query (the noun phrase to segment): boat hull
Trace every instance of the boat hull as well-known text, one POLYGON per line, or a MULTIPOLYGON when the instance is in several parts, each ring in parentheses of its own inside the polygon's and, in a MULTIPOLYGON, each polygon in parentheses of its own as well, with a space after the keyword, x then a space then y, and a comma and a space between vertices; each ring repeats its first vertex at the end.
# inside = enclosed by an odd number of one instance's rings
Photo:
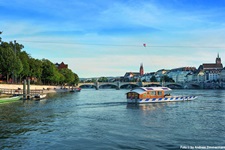
POLYGON ((81 90, 81 88, 75 88, 71 90, 69 91, 71 92, 80 92, 81 90))
POLYGON ((23 97, 19 96, 12 96, 14 97, 1 98, 0 99, 0 103, 4 103, 16 101, 21 99, 23 97))
POLYGON ((46 94, 38 94, 33 97, 36 101, 37 100, 46 98, 46 94))
POLYGON ((168 102, 176 102, 189 101, 193 100, 197 98, 197 96, 185 96, 177 97, 179 96, 176 96, 172 97, 168 97, 160 98, 156 98, 140 99, 127 99, 127 103, 133 103, 137 104, 148 103, 153 103, 168 102))

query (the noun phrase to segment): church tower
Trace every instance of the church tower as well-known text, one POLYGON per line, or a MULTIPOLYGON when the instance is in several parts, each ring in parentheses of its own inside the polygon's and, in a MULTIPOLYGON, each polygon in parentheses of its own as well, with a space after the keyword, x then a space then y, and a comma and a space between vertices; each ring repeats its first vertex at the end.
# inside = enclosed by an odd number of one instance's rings
POLYGON ((141 62, 140 71, 140 76, 143 76, 144 72, 143 65, 141 62))
POLYGON ((221 64, 221 58, 219 56, 219 52, 216 59, 216 64, 221 64))

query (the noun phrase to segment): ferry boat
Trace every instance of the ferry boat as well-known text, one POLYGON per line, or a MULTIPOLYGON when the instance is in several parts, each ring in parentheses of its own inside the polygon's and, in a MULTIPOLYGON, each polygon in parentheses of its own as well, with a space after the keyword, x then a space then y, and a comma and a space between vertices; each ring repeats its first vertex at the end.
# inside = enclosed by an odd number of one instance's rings
POLYGON ((171 102, 188 101, 193 100, 197 98, 197 96, 171 96, 170 93, 173 90, 167 87, 138 87, 140 88, 136 88, 126 93, 127 101, 127 103, 133 103, 137 104, 148 103, 167 102, 171 102))

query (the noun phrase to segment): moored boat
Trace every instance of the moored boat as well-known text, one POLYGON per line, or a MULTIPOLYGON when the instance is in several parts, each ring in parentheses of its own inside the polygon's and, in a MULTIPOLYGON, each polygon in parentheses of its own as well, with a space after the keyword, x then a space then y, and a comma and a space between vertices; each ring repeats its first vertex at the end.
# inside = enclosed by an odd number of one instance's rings
POLYGON ((0 98, 0 103, 2 103, 13 102, 21 99, 23 97, 19 96, 13 96, 11 97, 4 97, 0 98))
POLYGON ((138 87, 140 88, 136 88, 126 93, 127 99, 127 103, 133 103, 137 104, 146 103, 166 102, 171 102, 188 101, 193 100, 197 98, 197 96, 171 96, 170 93, 173 90, 167 87, 138 87))
POLYGON ((73 88, 69 91, 72 92, 80 92, 81 90, 81 88, 73 88))
POLYGON ((36 94, 36 96, 35 94, 33 98, 36 99, 41 99, 46 98, 46 94, 36 94))

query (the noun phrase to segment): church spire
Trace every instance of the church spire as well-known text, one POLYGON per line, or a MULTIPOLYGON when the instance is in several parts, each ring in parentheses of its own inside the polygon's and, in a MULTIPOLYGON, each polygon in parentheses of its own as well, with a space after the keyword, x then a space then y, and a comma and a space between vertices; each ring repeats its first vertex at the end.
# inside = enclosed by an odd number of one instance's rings
POLYGON ((216 60, 216 64, 221 64, 221 57, 220 59, 219 54, 218 52, 216 60))
POLYGON ((140 76, 143 76, 144 72, 143 63, 141 63, 140 70, 139 74, 140 72, 140 76))

